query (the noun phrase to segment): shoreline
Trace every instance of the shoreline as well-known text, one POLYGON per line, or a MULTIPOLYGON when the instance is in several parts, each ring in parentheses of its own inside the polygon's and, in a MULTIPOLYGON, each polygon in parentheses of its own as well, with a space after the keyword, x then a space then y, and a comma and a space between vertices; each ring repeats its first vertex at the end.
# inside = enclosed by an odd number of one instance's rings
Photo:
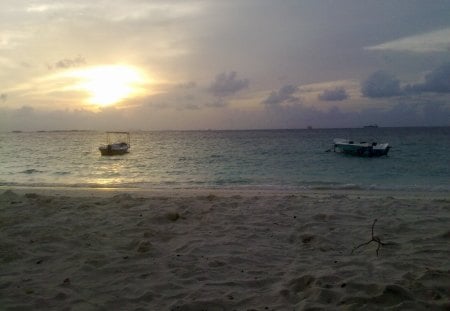
POLYGON ((147 189, 136 187, 82 187, 60 186, 0 186, 0 193, 9 190, 19 194, 32 193, 54 196, 74 196, 81 197, 85 196, 89 197, 102 196, 100 197, 122 194, 134 194, 141 197, 147 198, 157 196, 165 196, 180 197, 214 195, 229 197, 230 196, 285 196, 294 195, 314 197, 320 197, 336 195, 346 196, 352 198, 362 197, 367 198, 381 198, 386 197, 390 198, 413 199, 446 199, 450 200, 450 193, 442 191, 417 191, 395 190, 365 189, 288 189, 250 188, 205 188, 159 188, 147 189))

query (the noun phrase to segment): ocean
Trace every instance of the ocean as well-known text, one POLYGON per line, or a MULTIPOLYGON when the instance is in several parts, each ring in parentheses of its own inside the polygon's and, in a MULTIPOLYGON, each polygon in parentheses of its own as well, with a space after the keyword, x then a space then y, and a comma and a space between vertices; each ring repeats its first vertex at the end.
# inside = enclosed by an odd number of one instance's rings
POLYGON ((435 128, 382 128, 283 130, 209 131, 173 131, 131 132, 131 153, 121 156, 101 156, 97 147, 105 142, 105 133, 92 131, 75 131, 0 133, 0 186, 79 187, 89 187, 161 189, 167 188, 178 189, 204 188, 259 189, 368 189, 416 191, 420 190, 441 192, 450 190, 450 127, 435 128), (334 138, 347 138, 357 141, 367 141, 388 142, 392 147, 387 157, 362 158, 329 152, 334 138))

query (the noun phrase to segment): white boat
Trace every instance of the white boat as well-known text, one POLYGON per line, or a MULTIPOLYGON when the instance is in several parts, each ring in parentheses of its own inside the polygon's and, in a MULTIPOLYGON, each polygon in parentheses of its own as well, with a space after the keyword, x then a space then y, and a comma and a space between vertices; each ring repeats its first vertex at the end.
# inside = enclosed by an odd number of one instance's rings
POLYGON ((99 152, 100 150, 102 156, 106 156, 121 155, 125 154, 129 152, 130 144, 130 136, 129 132, 107 132, 107 144, 99 146, 99 152), (114 141, 111 139, 115 137, 118 137, 122 139, 118 141, 114 141))
POLYGON ((368 157, 376 156, 380 156, 387 155, 391 147, 390 147, 388 143, 382 143, 380 144, 376 142, 369 143, 367 142, 359 142, 359 143, 349 140, 336 138, 334 141, 334 145, 333 152, 339 152, 353 155, 362 156, 370 156, 368 157))

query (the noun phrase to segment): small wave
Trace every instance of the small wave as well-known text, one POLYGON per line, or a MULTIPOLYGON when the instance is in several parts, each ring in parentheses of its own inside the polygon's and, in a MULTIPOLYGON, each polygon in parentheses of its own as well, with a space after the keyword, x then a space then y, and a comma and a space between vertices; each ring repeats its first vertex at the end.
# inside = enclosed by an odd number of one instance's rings
POLYGON ((331 183, 327 185, 313 185, 306 188, 308 188, 312 190, 366 190, 367 188, 360 185, 352 184, 333 184, 331 183))
POLYGON ((252 184, 252 182, 250 179, 242 178, 233 178, 229 177, 231 178, 221 178, 217 179, 212 183, 215 185, 231 185, 229 186, 238 185, 245 185, 252 184))
POLYGON ((110 183, 98 182, 79 182, 75 181, 71 182, 13 182, 0 180, 0 187, 52 187, 63 188, 67 187, 74 188, 121 188, 125 189, 129 188, 150 189, 217 189, 256 190, 269 191, 273 190, 292 191, 301 191, 305 190, 322 191, 332 190, 355 191, 399 191, 408 193, 421 192, 425 191, 432 193, 448 193, 450 190, 450 186, 415 186, 399 185, 395 186, 383 185, 361 185, 349 183, 347 184, 342 183, 340 184, 328 182, 316 182, 296 184, 261 184, 249 182, 248 180, 236 178, 220 179, 213 181, 194 180, 187 182, 168 181, 160 182, 137 181, 133 182, 129 182, 111 181, 110 183))
POLYGON ((0 181, 0 187, 9 186, 15 186, 19 185, 18 183, 14 182, 6 182, 0 181))
POLYGON ((450 191, 450 187, 440 186, 419 186, 399 185, 395 186, 389 185, 368 185, 346 184, 330 184, 328 185, 305 185, 304 188, 311 190, 353 190, 386 191, 396 191, 411 192, 424 191, 437 193, 442 192, 446 192, 450 191))
POLYGON ((44 172, 36 169, 28 169, 26 170, 25 170, 19 173, 27 174, 42 173, 44 172))
POLYGON ((67 175, 71 174, 71 172, 63 171, 59 171, 61 172, 55 172, 54 175, 61 175, 59 176, 67 175))
POLYGON ((0 181, 0 187, 28 187, 33 188, 31 187, 40 188, 109 188, 107 189, 116 188, 138 188, 138 184, 126 183, 127 184, 115 183, 108 184, 96 183, 44 183, 8 182, 4 182, 0 181))

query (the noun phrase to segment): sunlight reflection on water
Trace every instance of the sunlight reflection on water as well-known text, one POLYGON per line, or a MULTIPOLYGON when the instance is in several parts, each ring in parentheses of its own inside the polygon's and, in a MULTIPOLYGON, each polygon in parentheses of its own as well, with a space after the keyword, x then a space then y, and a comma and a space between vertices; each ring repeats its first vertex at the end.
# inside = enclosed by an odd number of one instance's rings
POLYGON ((132 133, 130 153, 122 156, 102 157, 97 147, 105 142, 105 134, 100 132, 49 132, 27 133, 0 133, 1 146, 0 150, 0 184, 41 185, 123 186, 156 187, 320 187, 406 188, 450 189, 450 170, 449 166, 450 150, 450 128, 428 128, 392 129, 371 129, 297 130, 261 131, 140 132, 132 133), (393 146, 388 158, 357 158, 327 152, 334 137, 387 141, 393 146))

